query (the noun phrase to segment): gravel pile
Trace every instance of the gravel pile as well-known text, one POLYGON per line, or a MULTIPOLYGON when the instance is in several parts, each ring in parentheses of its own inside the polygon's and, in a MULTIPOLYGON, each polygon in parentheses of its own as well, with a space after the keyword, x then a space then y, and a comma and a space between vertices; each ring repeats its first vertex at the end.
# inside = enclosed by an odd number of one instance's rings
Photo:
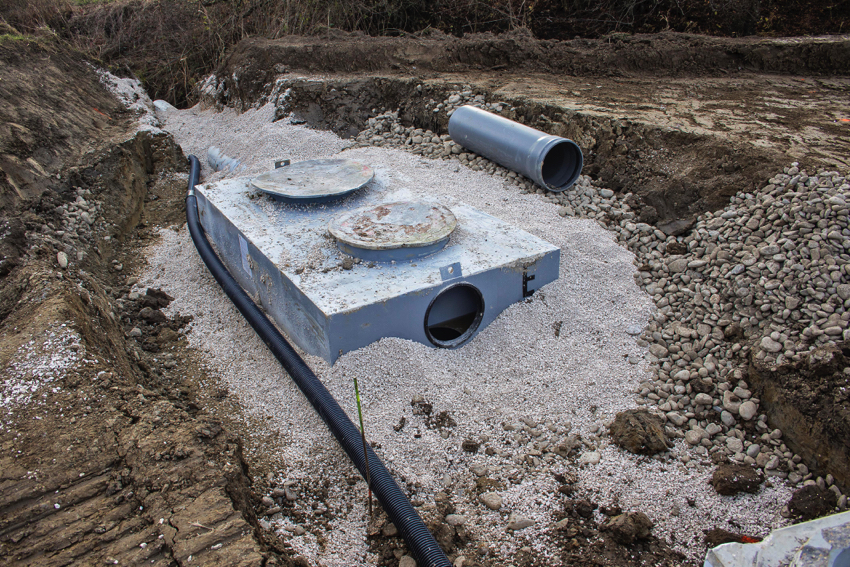
POLYGON ((94 233, 103 232, 108 228, 106 223, 102 220, 102 203, 93 197, 90 189, 74 188, 76 195, 75 200, 58 206, 55 211, 60 217, 61 226, 54 230, 49 227, 43 238, 52 243, 59 251, 57 255, 57 262, 62 269, 68 268, 69 263, 84 261, 85 253, 82 249, 91 245, 94 241, 94 233))

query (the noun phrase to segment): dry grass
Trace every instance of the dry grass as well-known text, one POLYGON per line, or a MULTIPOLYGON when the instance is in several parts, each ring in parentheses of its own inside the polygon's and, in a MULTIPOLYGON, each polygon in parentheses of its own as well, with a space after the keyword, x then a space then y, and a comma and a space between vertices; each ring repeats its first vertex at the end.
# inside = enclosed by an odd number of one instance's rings
POLYGON ((3 0, 0 4, 0 19, 26 35, 49 29, 84 52, 110 66, 133 70, 143 81, 152 95, 182 106, 191 103, 193 84, 218 66, 227 48, 247 36, 279 37, 286 35, 306 35, 329 29, 364 32, 371 35, 395 35, 433 29, 455 35, 478 32, 501 32, 524 29, 541 38, 570 39, 576 36, 597 37, 613 33, 654 32, 668 30, 721 35, 791 35, 847 32, 850 28, 850 0, 689 0, 3 0))

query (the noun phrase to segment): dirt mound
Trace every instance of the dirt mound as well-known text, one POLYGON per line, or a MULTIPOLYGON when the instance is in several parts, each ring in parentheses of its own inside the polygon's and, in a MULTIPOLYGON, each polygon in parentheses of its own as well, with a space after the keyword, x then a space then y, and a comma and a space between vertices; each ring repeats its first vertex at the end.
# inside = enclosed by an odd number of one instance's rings
POLYGON ((101 86, 85 62, 50 40, 6 39, 0 41, 0 99, 4 101, 0 109, 0 212, 23 199, 34 199, 47 189, 57 190, 64 185, 56 175, 66 164, 74 162, 93 147, 92 141, 98 136, 114 136, 124 125, 118 126, 127 113, 117 100, 101 86), (33 80, 33 73, 37 70, 39 80, 33 80), (88 77, 83 81, 75 81, 76 77, 88 77), (75 88, 69 89, 68 84, 74 84, 75 88))
POLYGON ((0 191, 4 229, 0 234, 0 250, 11 259, 0 266, 0 364, 4 377, 0 390, 0 550, 8 565, 183 563, 192 559, 206 565, 288 565, 287 555, 274 554, 263 542, 253 510, 255 501, 239 441, 192 400, 204 373, 185 349, 182 318, 142 321, 141 311, 160 307, 168 299, 156 293, 131 299, 132 272, 141 260, 137 249, 161 227, 181 217, 186 161, 169 135, 135 131, 136 125, 83 60, 51 43, 13 40, 0 42, 0 116, 0 191), (130 329, 138 325, 144 329, 136 341, 130 329))
POLYGON ((756 469, 748 465, 742 465, 723 463, 714 472, 712 476, 711 483, 715 490, 722 495, 732 495, 742 492, 754 493, 759 491, 763 479, 756 469))
POLYGON ((795 160, 841 168, 846 162, 846 128, 835 113, 843 101, 838 94, 844 87, 843 79, 823 78, 810 85, 813 76, 841 74, 850 51, 848 39, 838 37, 803 40, 725 39, 667 33, 648 36, 627 36, 600 40, 542 41, 523 35, 422 38, 375 38, 351 36, 326 41, 319 37, 292 37, 278 40, 246 39, 234 48, 216 74, 199 88, 205 102, 242 108, 275 101, 280 119, 291 115, 315 128, 330 129, 344 137, 354 137, 369 128, 369 119, 397 108, 400 125, 447 135, 448 113, 439 109, 454 95, 467 91, 491 103, 510 108, 501 115, 543 131, 575 140, 585 153, 585 172, 615 191, 635 194, 630 204, 642 222, 654 225, 670 236, 688 232, 696 215, 723 207, 734 193, 756 191, 773 173, 795 160), (323 76, 300 77, 294 71, 319 73, 323 76), (796 101, 781 108, 775 102, 781 98, 796 101), (777 78, 785 72, 801 75, 777 78))
POLYGON ((808 521, 816 518, 834 513, 837 501, 837 498, 834 492, 821 488, 815 484, 805 486, 794 493, 787 506, 791 516, 800 521, 808 521))
POLYGON ((551 537, 559 546, 563 546, 562 559, 565 565, 587 566, 608 565, 632 565, 681 566, 694 565, 682 556, 669 548, 666 543, 651 534, 652 522, 643 512, 622 513, 619 509, 600 509, 607 518, 600 522, 595 521, 593 513, 596 504, 585 501, 575 501, 565 500, 563 518, 557 524, 557 529, 551 537))

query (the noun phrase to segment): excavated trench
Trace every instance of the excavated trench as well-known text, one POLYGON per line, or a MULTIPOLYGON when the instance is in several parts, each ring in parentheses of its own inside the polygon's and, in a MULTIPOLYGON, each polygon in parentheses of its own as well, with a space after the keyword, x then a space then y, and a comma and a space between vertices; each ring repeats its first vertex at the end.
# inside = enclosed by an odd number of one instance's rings
MULTIPOLYGON (((606 101, 607 107, 594 98, 577 100, 573 89, 570 98, 526 94, 511 86, 512 78, 483 73, 407 76, 403 73, 387 73, 381 76, 299 75, 272 57, 264 73, 251 66, 256 60, 237 49, 228 63, 202 86, 203 104, 245 109, 271 103, 276 107, 275 119, 329 131, 362 144, 385 145, 380 135, 364 141, 362 133, 375 134, 374 123, 389 114, 405 127, 446 139, 452 99, 462 92, 476 104, 498 112, 502 116, 555 135, 572 139, 584 150, 584 173, 621 196, 636 214, 637 221, 653 225, 668 236, 687 236, 700 214, 727 206, 732 195, 756 192, 793 160, 801 159, 812 171, 819 166, 847 168, 844 130, 820 123, 822 136, 810 136, 803 145, 796 137, 800 131, 812 127, 799 120, 801 109, 796 107, 783 116, 770 118, 772 112, 783 112, 774 104, 744 108, 738 115, 764 113, 753 119, 769 132, 762 138, 744 133, 743 121, 732 126, 717 119, 736 104, 747 106, 747 93, 719 99, 687 115, 690 122, 676 128, 677 117, 654 124, 644 116, 634 120, 624 115, 630 110, 655 103, 644 99, 627 101, 622 112, 612 112, 622 91, 606 101), (830 144, 835 145, 835 154, 823 149, 830 144), (712 123, 715 129, 693 127, 712 123)), ((828 400, 816 399, 804 413, 782 399, 791 396, 786 383, 760 369, 751 368, 751 378, 765 397, 764 409, 770 423, 782 428, 787 444, 815 471, 832 473, 839 485, 846 487, 847 446, 835 440, 845 422, 831 418, 828 400)), ((784 78, 741 77, 725 86, 733 90, 750 80, 751 94, 768 83, 781 83, 784 78)), ((557 82, 559 92, 582 85, 601 89, 599 77, 574 77, 557 82)), ((849 89, 845 78, 818 83, 826 91, 822 102, 849 89)), ((806 375, 817 372, 804 362, 796 369, 785 368, 781 375, 806 375)), ((700 84, 689 95, 699 98, 724 84, 700 84)), ((616 81, 622 90, 646 88, 644 82, 616 81)), ((414 147, 412 152, 437 157, 449 157, 414 147)), ((527 185, 525 190, 546 193, 541 187, 527 185)), ((299 55, 313 52, 301 45, 299 55)), ((258 46, 250 45, 243 50, 251 53, 258 46)), ((761 94, 769 100, 775 93, 761 94)), ((806 78, 789 79, 805 83, 806 78)))
POLYGON ((746 151, 708 136, 658 127, 624 119, 597 115, 522 97, 504 96, 482 87, 459 82, 392 77, 346 78, 288 78, 284 75, 274 83, 246 91, 232 87, 233 79, 215 83, 216 95, 210 98, 217 104, 245 108, 272 102, 276 105, 278 119, 286 118, 313 128, 330 130, 345 138, 353 138, 368 127, 369 119, 383 112, 396 111, 402 125, 432 132, 439 136, 447 135, 449 116, 438 106, 455 92, 470 91, 488 103, 500 105, 503 109, 500 115, 548 133, 574 140, 583 149, 585 160, 584 173, 619 193, 632 193, 640 220, 655 225, 667 234, 679 235, 689 228, 698 214, 723 208, 734 193, 753 190, 785 163, 782 157, 772 152, 752 149, 746 151))

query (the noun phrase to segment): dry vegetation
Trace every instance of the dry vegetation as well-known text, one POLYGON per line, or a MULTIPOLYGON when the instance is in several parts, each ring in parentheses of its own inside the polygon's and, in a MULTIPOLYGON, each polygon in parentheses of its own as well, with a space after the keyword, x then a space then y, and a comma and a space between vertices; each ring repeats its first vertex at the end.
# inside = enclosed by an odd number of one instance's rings
POLYGON ((0 7, 1 20, 22 34, 55 34, 114 69, 139 75, 153 96, 181 105, 191 103, 193 83, 216 67, 227 48, 247 36, 277 37, 296 34, 320 34, 335 30, 380 35, 395 35, 435 31, 454 35, 525 30, 542 39, 568 39, 620 33, 650 33, 668 30, 729 36, 752 35, 797 35, 847 32, 850 28, 850 0, 593 0, 141 0, 6 0, 0 7))

